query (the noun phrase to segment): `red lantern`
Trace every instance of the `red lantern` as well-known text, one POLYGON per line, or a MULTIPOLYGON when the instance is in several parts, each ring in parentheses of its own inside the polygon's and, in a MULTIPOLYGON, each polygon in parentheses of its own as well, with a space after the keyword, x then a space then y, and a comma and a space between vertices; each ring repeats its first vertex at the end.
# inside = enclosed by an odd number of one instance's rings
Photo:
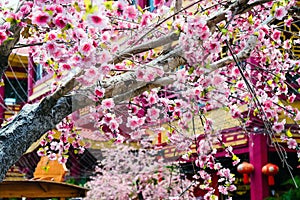
POLYGON ((248 184, 250 183, 248 174, 252 173, 254 170, 254 166, 251 164, 247 162, 244 162, 240 164, 237 167, 237 171, 242 174, 243 174, 243 180, 244 184, 248 184))
POLYGON ((268 176, 268 184, 271 186, 275 185, 274 176, 274 175, 278 173, 279 169, 280 168, 276 165, 271 163, 270 163, 266 164, 266 165, 262 167, 262 173, 268 176))

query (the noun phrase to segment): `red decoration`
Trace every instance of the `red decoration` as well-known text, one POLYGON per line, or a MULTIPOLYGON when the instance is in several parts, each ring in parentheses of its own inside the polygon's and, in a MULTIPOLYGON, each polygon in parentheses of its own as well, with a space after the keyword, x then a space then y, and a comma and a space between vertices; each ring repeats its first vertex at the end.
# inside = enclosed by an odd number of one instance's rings
POLYGON ((271 163, 270 163, 266 164, 266 165, 262 167, 262 173, 268 176, 268 184, 271 186, 275 185, 274 176, 274 175, 278 173, 279 169, 280 168, 276 165, 271 163))
POLYGON ((240 164, 237 167, 237 171, 242 174, 243 174, 243 180, 244 184, 248 184, 250 183, 248 174, 252 173, 254 170, 254 166, 251 164, 247 162, 244 162, 240 164))

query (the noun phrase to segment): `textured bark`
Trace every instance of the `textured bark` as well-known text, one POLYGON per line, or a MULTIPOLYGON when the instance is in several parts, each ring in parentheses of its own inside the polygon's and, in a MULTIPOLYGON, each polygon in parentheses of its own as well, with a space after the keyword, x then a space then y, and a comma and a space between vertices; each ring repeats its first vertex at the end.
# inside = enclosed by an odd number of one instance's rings
POLYGON ((4 42, 0 45, 0 78, 1 78, 3 74, 6 70, 8 67, 8 60, 10 53, 11 55, 12 49, 16 44, 19 40, 22 27, 17 26, 13 26, 10 30, 13 34, 14 33, 10 40, 8 40, 4 42))
POLYGON ((2 181, 9 167, 13 165, 25 152, 30 146, 34 142, 40 138, 45 132, 54 128, 56 124, 60 122, 61 120, 72 112, 72 97, 70 96, 68 97, 62 97, 56 102, 49 98, 46 99, 39 103, 31 105, 26 105, 16 117, 16 118, 3 128, 0 131, 0 182, 2 181))
MULTIPOLYGON (((76 110, 92 104, 94 102, 86 97, 90 90, 84 90, 86 91, 66 96, 58 97, 58 94, 64 94, 58 92, 46 98, 39 103, 24 106, 20 113, 8 124, 0 130, 0 182, 3 180, 8 169, 22 156, 32 143, 39 139, 45 132, 54 128, 64 118, 76 110)), ((137 81, 136 78, 135 73, 128 73, 112 78, 107 83, 109 87, 106 88, 106 93, 105 98, 112 98, 122 95, 122 98, 115 99, 116 103, 124 100, 130 98, 132 94, 137 95, 143 92, 150 87, 151 84, 157 87, 159 85, 137 81), (129 84, 130 82, 130 93, 127 93, 129 84)), ((166 70, 171 70, 185 63, 185 59, 178 57, 178 50, 171 52, 151 64, 157 64, 166 70), (163 62, 163 65, 158 63, 163 62)), ((67 88, 62 88, 63 90, 67 88)))

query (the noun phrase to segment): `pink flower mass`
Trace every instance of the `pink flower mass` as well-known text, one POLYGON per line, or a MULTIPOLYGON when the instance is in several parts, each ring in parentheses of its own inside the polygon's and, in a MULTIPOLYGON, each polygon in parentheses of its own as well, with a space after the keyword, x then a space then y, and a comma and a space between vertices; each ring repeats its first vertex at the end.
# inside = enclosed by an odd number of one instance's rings
MULTIPOLYGON (((4 77, 0 82, 1 127, 0 132, 0 164, 0 183, 9 168, 20 159, 35 140, 40 140, 40 147, 35 150, 37 154, 73 166, 68 177, 82 178, 75 165, 70 164, 79 153, 83 153, 87 140, 92 142, 86 155, 103 152, 104 157, 99 160, 100 165, 89 182, 90 189, 87 199, 223 199, 230 199, 236 189, 240 189, 242 175, 235 172, 237 165, 245 160, 255 165, 255 178, 251 178, 247 193, 238 197, 265 199, 269 193, 267 182, 258 180, 269 179, 256 168, 266 158, 280 166, 296 166, 296 161, 290 165, 285 155, 300 156, 297 140, 300 120, 299 94, 300 82, 299 40, 297 0, 252 0, 214 1, 210 0, 194 1, 176 1, 154 0, 150 6, 147 0, 131 1, 57 0, 24 0, 11 9, 9 1, 0 3, 0 14, 3 20, 0 26, 0 75, 4 77), (1 148, 2 141, 14 141, 11 148, 1 148), (15 118, 7 119, 7 112, 15 113, 23 109, 15 118), (16 98, 16 106, 9 105, 9 98, 16 98), (275 149, 281 152, 273 159, 275 149)), ((277 176, 287 181, 285 170, 280 169, 277 176)), ((275 183, 274 188, 279 188, 280 183, 275 183)))

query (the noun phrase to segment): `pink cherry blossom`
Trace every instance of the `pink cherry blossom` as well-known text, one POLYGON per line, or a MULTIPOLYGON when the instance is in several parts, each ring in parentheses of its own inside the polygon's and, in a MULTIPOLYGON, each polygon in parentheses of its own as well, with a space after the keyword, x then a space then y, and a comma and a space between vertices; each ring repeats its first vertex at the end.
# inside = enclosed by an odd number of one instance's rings
POLYGON ((87 69, 85 74, 86 74, 87 77, 92 78, 92 79, 98 75, 98 71, 97 68, 93 67, 92 67, 88 69, 87 69))
POLYGON ((107 17, 102 15, 101 16, 97 14, 98 15, 92 14, 87 17, 87 22, 91 25, 98 28, 100 30, 102 30, 108 26, 109 21, 107 17))
POLYGON ((275 41, 279 41, 280 40, 281 32, 277 30, 275 30, 272 35, 272 37, 275 41))
POLYGON ((289 149, 296 149, 296 148, 298 145, 296 140, 292 138, 288 138, 287 140, 287 144, 289 149))
POLYGON ((83 42, 80 46, 80 51, 83 55, 88 56, 93 52, 95 48, 94 47, 89 41, 85 41, 87 42, 83 42))
POLYGON ((287 27, 291 27, 292 21, 293 23, 293 18, 291 17, 287 18, 289 19, 284 20, 285 24, 287 27))
POLYGON ((213 80, 212 80, 214 85, 218 85, 223 83, 224 82, 224 78, 221 76, 218 75, 214 76, 213 80))
POLYGON ((66 164, 67 160, 67 157, 65 156, 60 157, 58 158, 58 162, 62 164, 66 164))
POLYGON ((275 18, 279 20, 281 20, 286 16, 287 12, 286 8, 281 6, 279 8, 278 6, 275 10, 275 18))
POLYGON ((6 31, 0 30, 0 46, 8 37, 5 32, 6 31))
POLYGON ((296 115, 294 119, 295 121, 299 121, 300 119, 300 114, 299 110, 297 110, 296 115))
POLYGON ((285 40, 283 43, 283 48, 286 49, 290 49, 291 48, 291 44, 290 40, 285 40))
POLYGON ((137 80, 141 80, 140 81, 144 80, 144 75, 145 77, 144 71, 140 69, 139 68, 136 72, 137 80))
POLYGON ((133 130, 137 128, 143 124, 144 124, 145 118, 143 117, 144 118, 139 118, 136 116, 131 116, 133 117, 128 117, 127 120, 126 126, 132 129, 133 130))
POLYGON ((129 6, 125 9, 124 14, 124 15, 130 19, 135 19, 137 16, 137 8, 136 10, 135 6, 129 6))
POLYGON ((55 17, 53 21, 55 25, 62 29, 65 28, 66 25, 68 21, 65 17, 62 16, 64 15, 59 15, 55 17))
POLYGON ((272 125, 273 130, 277 133, 280 133, 284 130, 285 120, 281 121, 283 122, 275 122, 273 126, 272 125))
POLYGON ((113 109, 115 105, 113 99, 111 98, 107 99, 102 100, 101 104, 104 109, 113 109))
POLYGON ((148 118, 149 116, 151 120, 155 120, 159 118, 160 112, 160 110, 156 108, 149 108, 147 111, 148 118))
POLYGON ((109 62, 112 58, 111 54, 106 50, 103 50, 100 54, 98 58, 98 61, 101 63, 105 63, 109 62))
POLYGON ((216 41, 211 41, 213 42, 209 42, 208 49, 210 53, 219 53, 221 49, 220 42, 216 41))
POLYGON ((109 122, 109 128, 113 131, 115 131, 120 132, 118 131, 119 125, 119 123, 114 119, 109 122))
POLYGON ((288 97, 288 101, 289 103, 293 103, 295 101, 296 97, 296 96, 297 95, 293 94, 288 97))
POLYGON ((96 87, 94 92, 96 96, 96 97, 101 98, 103 98, 105 93, 105 89, 100 87, 96 87))
POLYGON ((56 160, 57 156, 56 157, 56 153, 50 153, 48 156, 49 160, 56 160))
POLYGON ((32 23, 36 24, 40 26, 45 26, 49 23, 51 19, 50 15, 47 12, 37 11, 33 14, 32 21, 32 23))
POLYGON ((42 157, 46 155, 45 151, 43 149, 39 149, 37 152, 38 156, 42 157))

